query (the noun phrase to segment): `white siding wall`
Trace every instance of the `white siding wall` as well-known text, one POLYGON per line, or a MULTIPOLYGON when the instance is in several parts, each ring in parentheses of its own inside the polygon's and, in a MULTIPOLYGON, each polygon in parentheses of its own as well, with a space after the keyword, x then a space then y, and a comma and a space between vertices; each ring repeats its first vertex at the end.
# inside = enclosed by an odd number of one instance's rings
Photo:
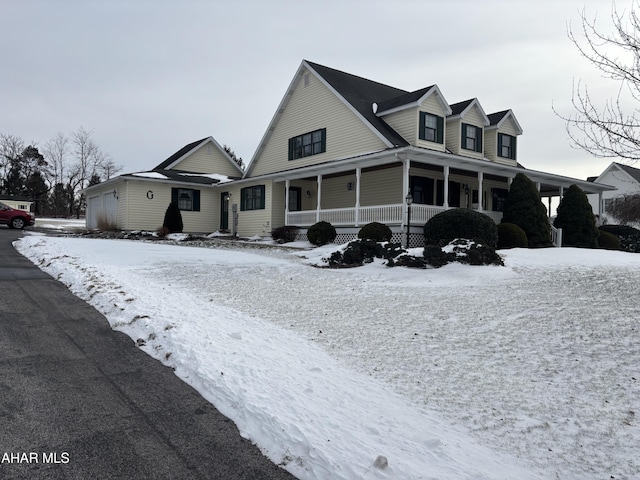
POLYGON ((402 191, 402 180, 403 170, 401 166, 389 168, 362 173, 361 184, 361 206, 367 206, 391 204, 401 204, 406 193, 402 191))
POLYGON ((408 142, 413 145, 416 145, 418 139, 419 117, 418 108, 410 108, 384 116, 383 119, 398 133, 408 142))
POLYGON ((304 76, 304 72, 296 81, 296 85, 280 119, 274 126, 263 151, 254 161, 251 172, 251 177, 315 164, 338 158, 348 157, 363 153, 383 150, 387 145, 369 128, 339 99, 312 74, 309 74, 309 84, 304 86, 304 76), (288 156, 288 142, 290 138, 326 127, 326 152, 324 153, 289 161, 288 156))
MULTIPOLYGON (((497 131, 495 138, 496 146, 493 151, 494 151, 494 162, 514 166, 518 163, 517 162, 518 150, 516 145, 516 160, 513 160, 497 156, 497 134, 500 133, 507 134, 516 137, 518 136, 518 131, 516 126, 511 118, 508 118, 501 126, 497 131)), ((517 139, 516 144, 517 146, 517 139)))
POLYGON ((279 197, 274 200, 273 189, 275 184, 270 180, 266 180, 248 183, 244 183, 233 185, 229 185, 225 191, 231 192, 232 198, 229 207, 229 230, 232 229, 233 216, 232 207, 233 203, 237 205, 238 221, 238 226, 237 233, 241 236, 245 236, 249 237, 257 235, 262 236, 269 236, 274 226, 272 215, 274 208, 281 207, 282 213, 278 212, 284 224, 284 189, 280 192, 276 192, 276 197, 283 196, 281 201, 279 197), (255 210, 241 211, 241 189, 257 185, 265 185, 265 208, 260 210, 255 210))
POLYGON ((177 164, 171 168, 174 170, 181 170, 199 173, 214 173, 229 176, 241 177, 242 173, 232 165, 228 158, 225 157, 211 142, 204 145, 186 157, 177 164))
MULTIPOLYGON (((607 191, 603 192, 602 196, 603 204, 607 200, 628 194, 631 195, 636 194, 640 194, 640 182, 635 181, 627 173, 622 171, 615 167, 613 167, 603 175, 597 179, 598 183, 617 187, 617 190, 607 191)), ((598 206, 599 195, 595 194, 586 195, 594 213, 595 214, 601 213, 602 217, 607 219, 608 223, 617 223, 617 221, 605 213, 604 205, 598 206)))
POLYGON ((448 129, 446 119, 446 113, 437 98, 435 94, 432 94, 420 105, 415 119, 416 123, 416 132, 419 128, 419 112, 422 111, 426 112, 445 118, 443 135, 444 143, 440 144, 419 139, 419 135, 416 139, 415 145, 418 146, 440 151, 445 151, 445 147, 448 129))
MULTIPOLYGON (((148 182, 132 180, 128 180, 118 184, 92 190, 88 196, 100 196, 100 209, 104 211, 104 195, 116 190, 117 198, 117 228, 125 230, 148 230, 153 231, 162 226, 166 210, 171 201, 171 184, 156 182, 148 182)), ((194 186, 184 186, 184 188, 192 188, 200 190, 201 202, 200 212, 181 211, 185 232, 200 233, 216 231, 219 224, 219 191, 210 187, 194 186)), ((87 218, 93 218, 93 212, 87 212, 87 218)))

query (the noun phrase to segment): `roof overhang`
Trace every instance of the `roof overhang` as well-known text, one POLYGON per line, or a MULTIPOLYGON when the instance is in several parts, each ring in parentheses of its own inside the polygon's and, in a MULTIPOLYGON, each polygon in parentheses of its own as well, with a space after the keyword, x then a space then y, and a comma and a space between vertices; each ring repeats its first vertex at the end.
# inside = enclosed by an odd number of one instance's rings
MULTIPOLYGON (((358 168, 367 168, 406 160, 443 167, 447 166, 460 170, 466 170, 473 173, 481 172, 487 174, 509 178, 513 178, 519 173, 523 173, 535 183, 540 183, 541 196, 554 196, 559 195, 560 188, 565 189, 575 184, 588 194, 599 193, 606 191, 615 190, 615 187, 565 176, 520 167, 501 164, 487 160, 476 159, 418 147, 411 146, 374 152, 354 157, 339 159, 310 166, 297 168, 263 176, 244 179, 240 181, 245 182, 263 179, 270 179, 274 181, 294 180, 321 175, 327 175, 352 171, 358 168)), ((233 184, 240 182, 234 181, 233 184)))

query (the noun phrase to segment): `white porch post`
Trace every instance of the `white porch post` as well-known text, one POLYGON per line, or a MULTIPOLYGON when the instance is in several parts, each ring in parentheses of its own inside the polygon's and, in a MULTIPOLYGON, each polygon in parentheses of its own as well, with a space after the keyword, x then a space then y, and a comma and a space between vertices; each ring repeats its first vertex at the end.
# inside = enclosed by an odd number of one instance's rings
POLYGON ((317 201, 316 218, 316 222, 320 221, 321 199, 322 174, 318 174, 320 175, 317 175, 317 201))
POLYGON ((402 226, 402 230, 410 228, 407 222, 408 208, 407 209, 406 196, 409 192, 410 186, 409 174, 410 164, 410 159, 403 159, 403 186, 402 201, 403 205, 402 226))
POLYGON ((603 192, 599 192, 598 197, 598 215, 602 215, 603 213, 607 213, 604 211, 603 198, 603 192))
POLYGON ((478 210, 479 212, 483 211, 483 197, 484 199, 483 190, 483 172, 478 172, 478 185, 479 183, 478 190, 478 210))
POLYGON ((290 180, 286 178, 285 183, 285 225, 289 224, 288 220, 289 216, 289 200, 290 180))
POLYGON ((356 171, 356 178, 355 201, 355 226, 357 227, 359 226, 360 208, 360 192, 361 172, 361 168, 357 166, 356 171))
POLYGON ((447 165, 448 166, 444 166, 443 170, 444 176, 444 196, 443 207, 448 210, 449 206, 448 198, 449 192, 449 166, 447 165))

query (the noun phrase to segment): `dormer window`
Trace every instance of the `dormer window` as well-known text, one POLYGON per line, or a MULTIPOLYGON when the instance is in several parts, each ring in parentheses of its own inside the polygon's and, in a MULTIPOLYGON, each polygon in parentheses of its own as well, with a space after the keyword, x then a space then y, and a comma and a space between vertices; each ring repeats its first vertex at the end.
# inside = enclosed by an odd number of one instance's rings
POLYGON ((463 123, 462 126, 461 146, 463 149, 470 150, 477 152, 482 152, 482 136, 483 132, 482 128, 472 125, 463 123))
POLYGON ((444 118, 442 117, 425 112, 420 112, 420 120, 419 139, 442 144, 444 135, 444 118))
POLYGON ((498 151, 497 153, 499 157, 506 158, 514 160, 516 159, 516 137, 502 133, 498 133, 498 151))
POLYGON ((289 139, 289 160, 293 160, 326 152, 326 129, 321 129, 315 131, 303 134, 289 139))

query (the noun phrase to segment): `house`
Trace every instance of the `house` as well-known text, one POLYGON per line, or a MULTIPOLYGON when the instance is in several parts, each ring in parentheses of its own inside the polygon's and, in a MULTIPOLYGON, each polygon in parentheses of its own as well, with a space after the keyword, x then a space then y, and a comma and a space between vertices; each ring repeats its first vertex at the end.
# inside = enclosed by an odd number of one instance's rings
POLYGON ((102 224, 109 224, 123 230, 155 230, 162 226, 167 207, 173 200, 180 206, 185 232, 210 232, 227 227, 225 222, 229 215, 219 207, 228 203, 220 199, 225 196, 224 189, 220 187, 226 183, 242 177, 243 170, 211 136, 191 143, 183 147, 151 170, 121 175, 84 190, 87 203, 86 227, 93 229, 102 224))
POLYGON ((12 208, 29 212, 33 211, 33 206, 35 202, 27 197, 10 195, 0 195, 0 202, 4 203, 12 208))
POLYGON ((600 219, 609 223, 616 223, 615 219, 606 214, 607 208, 615 198, 626 195, 640 194, 640 169, 616 162, 612 162, 598 177, 590 177, 588 180, 593 182, 606 184, 615 187, 615 190, 610 190, 603 193, 602 196, 594 195, 588 195, 589 201, 594 212, 600 212, 600 219))
MULTIPOLYGON (((450 104, 436 84, 410 92, 307 61, 302 61, 242 177, 206 186, 213 192, 200 201, 213 211, 232 212, 231 230, 243 236, 268 236, 275 226, 299 225, 304 236, 307 227, 321 220, 329 222, 338 230, 338 243, 353 238, 362 225, 374 221, 384 223, 392 229, 395 241, 400 241, 407 228, 407 194, 411 192, 411 233, 420 234, 425 222, 435 214, 452 207, 470 207, 487 214, 497 222, 501 220, 503 205, 511 180, 522 171, 537 185, 542 197, 561 196, 565 188, 575 183, 588 193, 600 195, 610 187, 597 183, 526 169, 520 164, 516 140, 524 132, 511 109, 486 114, 477 97, 450 104)), ((225 215, 211 215, 207 220, 194 218, 186 231, 208 231, 229 226, 225 215)), ((136 186, 137 197, 130 207, 140 209, 145 202, 145 187, 136 186)), ((134 216, 136 222, 117 221, 120 228, 132 228, 151 212, 134 216)), ((155 169, 146 175, 161 173, 177 168, 188 170, 184 165, 164 165, 162 172, 155 169)), ((197 172, 212 172, 219 164, 209 164, 197 172)), ((152 179, 137 176, 135 180, 151 186, 152 179)), ((92 192, 108 197, 109 188, 97 189, 92 192)), ((175 178, 165 179, 168 188, 174 188, 175 178)), ((171 197, 165 193, 160 204, 166 205, 171 197)), ((161 219, 163 210, 154 219, 156 226, 161 219)), ((113 183, 113 196, 121 197, 113 183)), ((414 235, 416 244, 420 243, 419 236, 414 235)), ((132 176, 123 176, 130 183, 132 176)))

